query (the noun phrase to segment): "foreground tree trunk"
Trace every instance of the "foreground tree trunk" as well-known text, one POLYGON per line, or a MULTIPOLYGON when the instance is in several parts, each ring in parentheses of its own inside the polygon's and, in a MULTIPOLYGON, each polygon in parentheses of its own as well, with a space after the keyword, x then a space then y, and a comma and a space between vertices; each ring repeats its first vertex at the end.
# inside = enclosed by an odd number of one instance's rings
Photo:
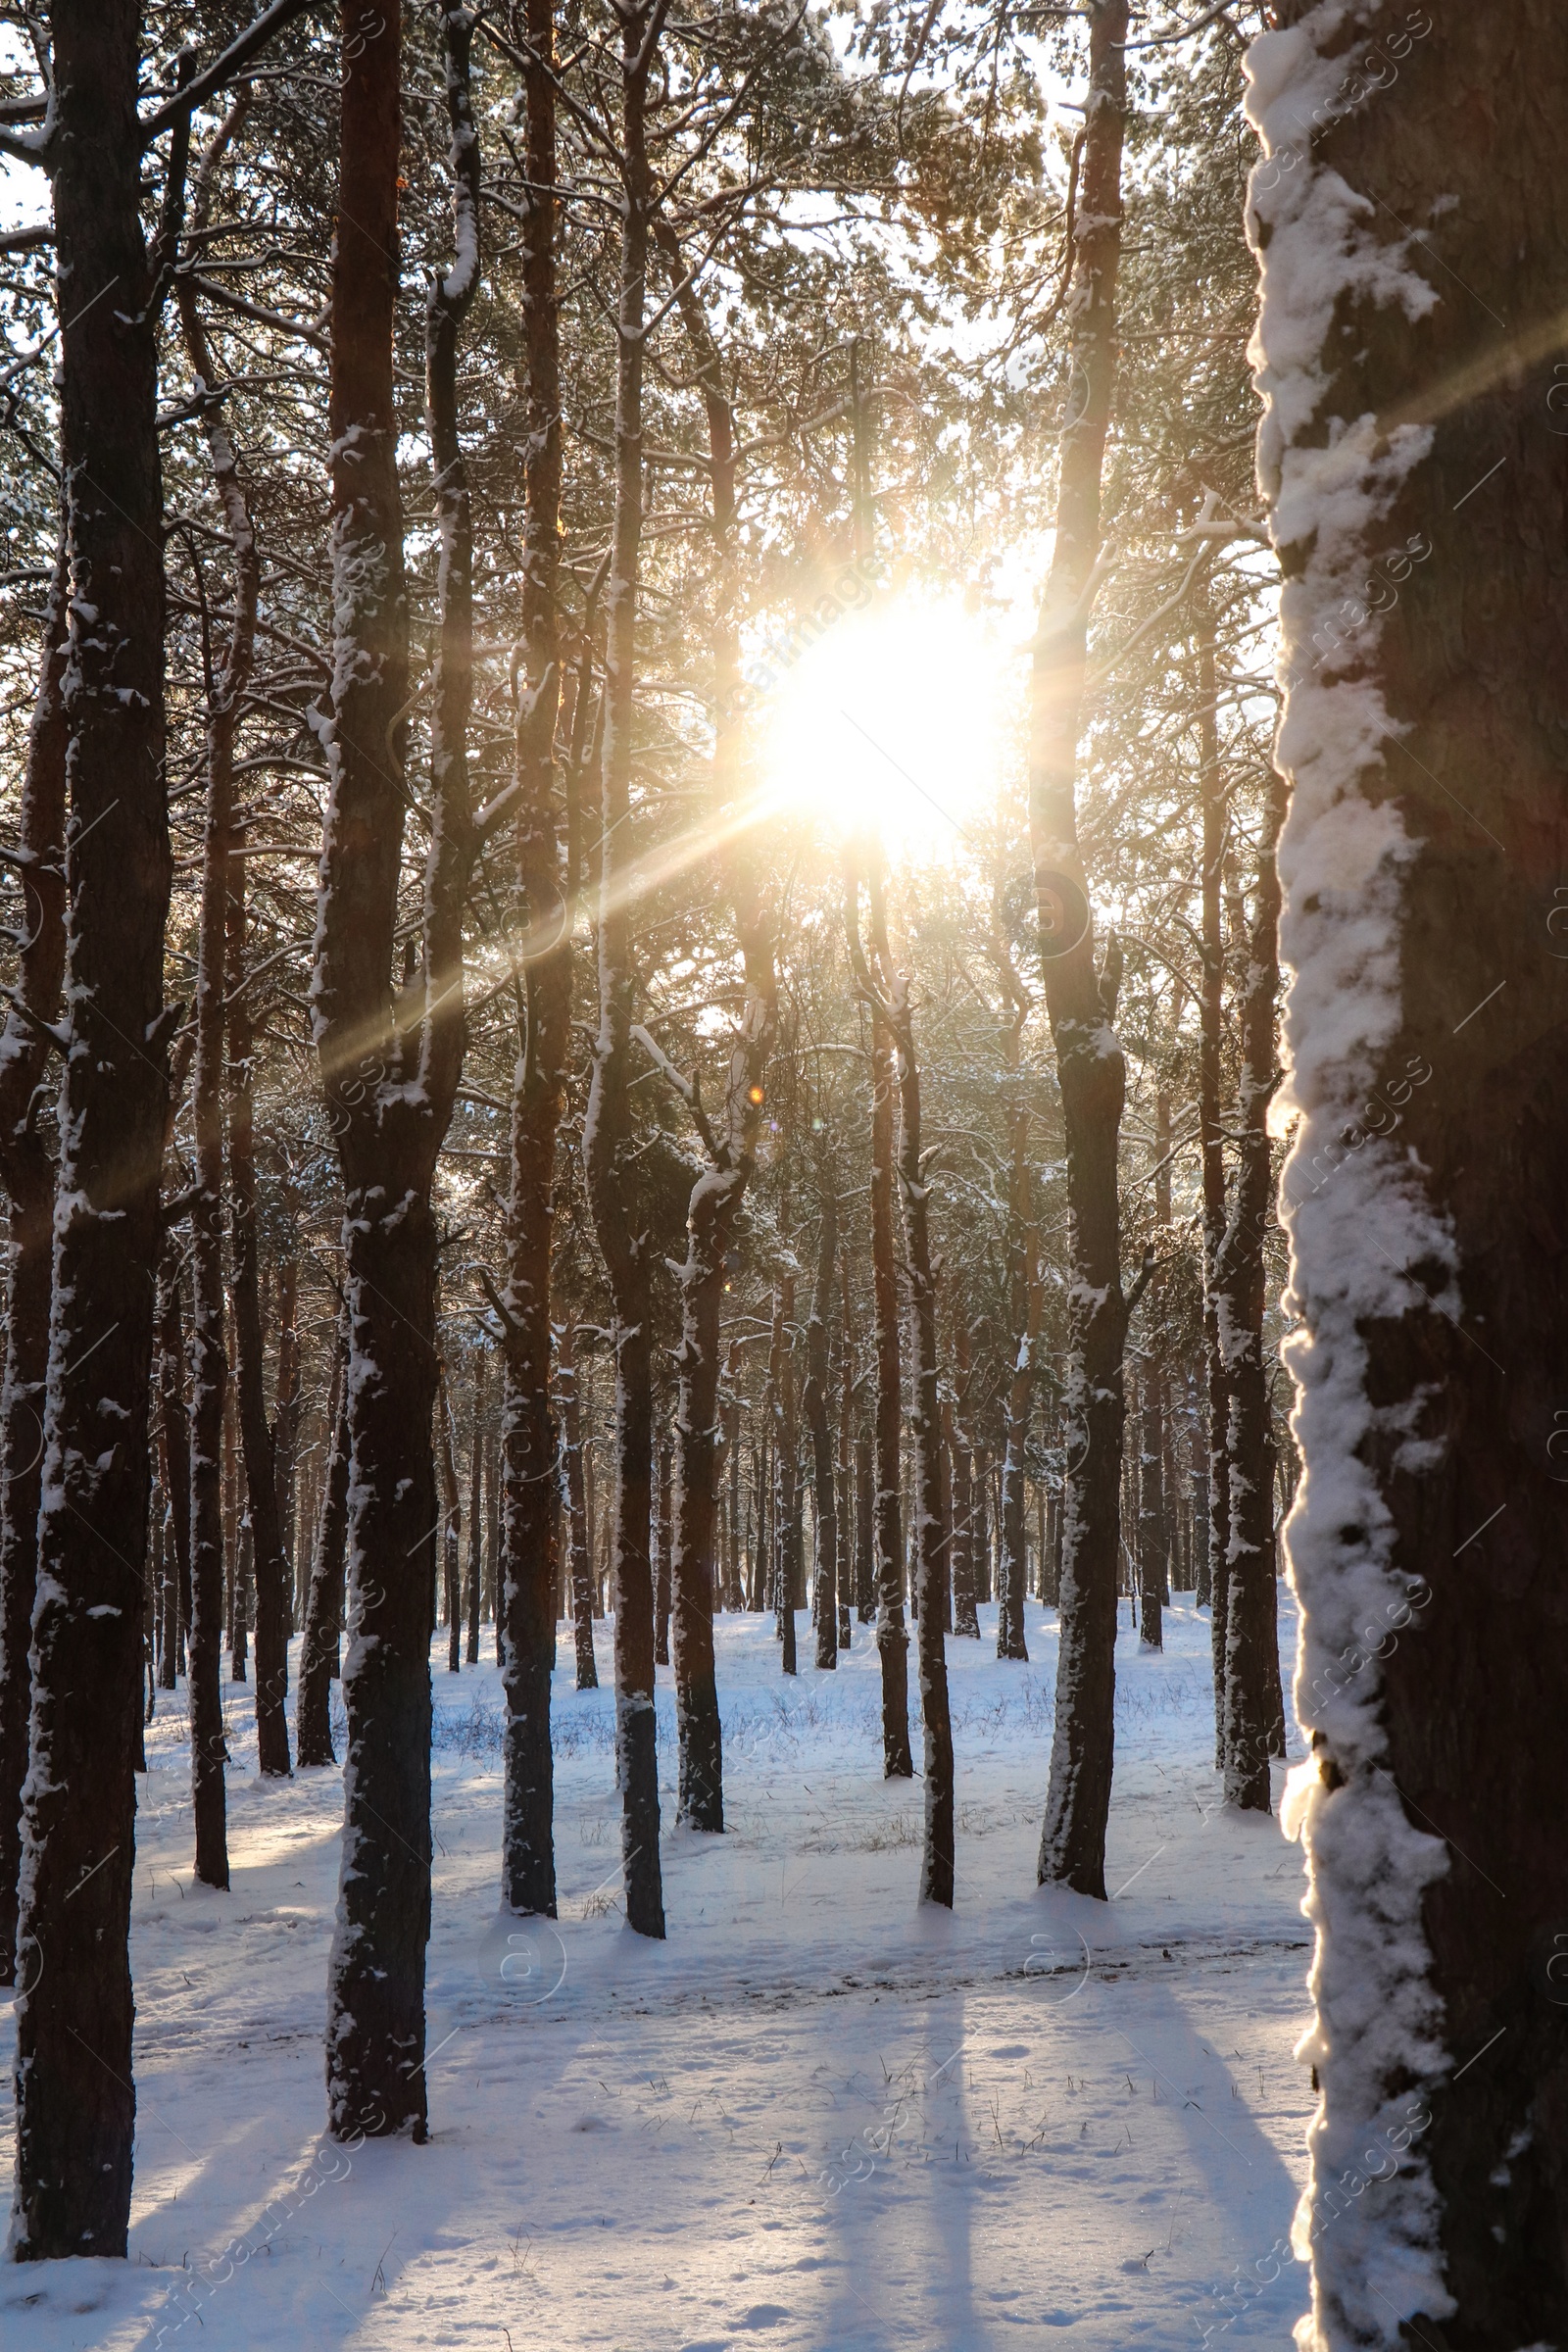
POLYGON ((19 956, 18 998, 0 1032, 0 1176, 8 1195, 10 1258, 5 1280, 5 1360, 0 1404, 0 1984, 14 1984, 22 1836, 22 1791, 26 1771, 30 1690, 30 1626, 35 1595, 51 1284, 55 1165, 35 1121, 52 1043, 44 1026, 58 1015, 66 956, 66 820, 68 732, 63 678, 69 646, 68 551, 62 542, 46 603, 40 676, 30 726, 18 831, 26 936, 19 956))
POLYGON ((599 1020, 582 1148, 589 1201, 612 1303, 616 1376, 611 1574, 614 1615, 616 1751, 623 1809, 622 1846, 627 1923, 642 1935, 664 1936, 654 1699, 654 1628, 650 1551, 651 1426, 650 1239, 638 1195, 628 1091, 635 991, 630 906, 620 878, 632 859, 630 802, 642 493, 644 318, 653 194, 646 122, 649 76, 662 17, 661 0, 633 0, 621 15, 621 230, 618 309, 613 557, 608 589, 599 931, 599 1020))
POLYGON ((53 154, 66 528, 71 562, 70 649, 64 676, 70 813, 67 847, 66 1051, 34 1618, 29 1768, 24 1792, 16 2001, 16 2173, 10 2249, 14 2259, 125 2255, 135 2110, 128 1935, 150 1474, 148 1421, 170 1037, 180 1015, 163 1003, 164 940, 171 882, 165 769, 163 515, 156 413, 156 314, 139 218, 138 11, 128 0, 103 0, 91 10, 58 0, 53 17, 53 154))
MULTIPOLYGON (((885 991, 877 988, 858 943, 858 881, 851 874, 846 891, 845 915, 852 961, 870 1014, 872 1098, 870 1193, 876 1345, 874 1542, 877 1602, 876 1639, 881 1670, 884 1777, 913 1777, 907 1711, 907 1634, 905 1621, 900 1443, 902 1418, 901 1354, 893 1217, 895 1049, 886 1011, 885 991)), ((879 865, 872 859, 869 882, 873 953, 879 951, 885 936, 879 865)))
POLYGON ((1081 208, 1073 270, 1070 388, 1061 433, 1056 532, 1034 661, 1030 767, 1030 826, 1047 1001, 1056 1058, 1067 1155, 1069 1343, 1065 1402, 1067 1467, 1056 1708, 1038 1877, 1102 1898, 1104 1840, 1112 1773, 1115 1624, 1124 1409, 1122 1358, 1133 1299, 1125 1296, 1121 1265, 1117 1149, 1125 1084, 1124 1056, 1113 1027, 1121 958, 1114 939, 1098 974, 1086 879, 1077 838, 1075 780, 1085 672, 1088 611, 1101 540, 1101 470, 1115 368, 1127 0, 1090 0, 1090 83, 1084 132, 1081 208))
POLYGON ((1311 2248, 1311 2312, 1297 2336, 1312 2352, 1386 2343, 1469 2352, 1560 2341, 1568 2295, 1568 2046, 1563 2035, 1563 1884, 1555 1790, 1568 1764, 1568 1654, 1563 1642, 1562 1171, 1568 1155, 1562 890, 1568 681, 1559 651, 1563 445, 1551 374, 1568 221, 1552 97, 1568 84, 1568 17, 1543 0, 1505 0, 1494 9, 1435 8, 1436 38, 1403 42, 1397 95, 1375 96, 1349 73, 1362 15, 1281 8, 1288 28, 1253 46, 1253 98, 1268 153, 1251 181, 1254 242, 1262 248, 1259 468, 1285 568, 1279 761, 1292 790, 1280 850, 1290 1105, 1299 1116, 1282 1189, 1299 1331, 1287 1343, 1303 1471, 1286 1533, 1303 1633, 1295 1697, 1314 1753, 1292 1779, 1286 1820, 1305 1840, 1316 2022, 1304 2045, 1320 2088, 1298 2237, 1311 2248), (1361 2224, 1341 2217, 1349 2172, 1390 2147, 1398 2170, 1368 2192, 1361 2224), (1500 146, 1454 138, 1454 90, 1508 128, 1500 146), (1360 90, 1310 143, 1298 128, 1325 92, 1360 90))
MULTIPOLYGON (((352 1634, 342 1679, 348 1722, 345 1821, 337 1921, 329 1966, 327 2047, 328 2122, 334 2135, 427 2131, 423 1976, 430 1916, 430 1642, 439 1516, 433 1451, 437 1234, 430 1193, 463 1064, 463 916, 474 851, 465 745, 470 654, 466 549, 461 522, 446 507, 439 558, 440 630, 431 707, 429 839, 424 864, 421 960, 399 989, 392 974, 406 802, 396 774, 406 754, 408 637, 393 367, 401 118, 399 20, 368 16, 350 1, 343 18, 338 217, 333 251, 330 406, 334 652, 329 801, 321 859, 313 999, 317 1050, 343 1178, 346 1289, 350 1316, 348 1568, 352 1634)), ((456 138, 473 20, 443 0, 440 28, 456 138)), ((456 279, 478 268, 477 236, 463 237, 456 279)), ((450 276, 437 299, 458 298, 450 276)))

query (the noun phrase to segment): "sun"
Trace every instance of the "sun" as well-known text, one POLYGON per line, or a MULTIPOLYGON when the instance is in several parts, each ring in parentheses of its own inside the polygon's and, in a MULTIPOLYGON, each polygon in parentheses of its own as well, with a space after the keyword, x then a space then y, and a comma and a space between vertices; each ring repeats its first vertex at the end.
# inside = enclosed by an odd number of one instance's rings
POLYGON ((945 864, 962 853, 993 809, 1006 771, 1017 703, 1025 682, 1021 658, 958 599, 906 591, 839 617, 779 677, 765 718, 762 766, 766 793, 776 804, 810 807, 843 835, 874 829, 891 858, 901 863, 945 864))

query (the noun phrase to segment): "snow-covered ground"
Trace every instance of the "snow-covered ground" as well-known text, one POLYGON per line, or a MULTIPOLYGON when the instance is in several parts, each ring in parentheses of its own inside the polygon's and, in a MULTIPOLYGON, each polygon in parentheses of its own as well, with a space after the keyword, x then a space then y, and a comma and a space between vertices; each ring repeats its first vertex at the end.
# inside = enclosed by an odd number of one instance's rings
MULTIPOLYGON (((435 1916, 429 1969, 430 2142, 335 2147, 324 2136, 321 2033, 342 1805, 336 1770, 260 1785, 246 1697, 231 1698, 230 1892, 192 1885, 183 1688, 148 1733, 133 1922, 138 2126, 129 2260, 0 2270, 0 2336, 8 2352, 148 2348, 473 2346, 627 2352, 861 2352, 1063 2344, 1093 2352, 1288 2344, 1305 2278, 1286 2250, 1311 2092, 1291 2052, 1306 2013, 1299 1859, 1273 1822, 1225 1816, 1213 1768, 1207 1618, 1171 1608, 1163 1656, 1142 1654, 1122 1604, 1107 1905, 1036 1889, 1034 1864, 1054 1711, 1055 1618, 1029 1604, 1030 1665, 997 1662, 992 1608, 980 1642, 948 1642, 958 1767, 957 1911, 950 1918, 916 1909, 921 1786, 881 1780, 876 1657, 865 1628, 832 1676, 804 1668, 783 1682, 769 1619, 723 1617, 717 1629, 729 1826, 724 1838, 665 1835, 666 1944, 649 1945, 621 1925, 610 1690, 575 1693, 564 1642, 555 1690, 560 1925, 529 1930, 502 1976, 497 1908, 500 1688, 493 1660, 451 1678, 436 1646, 435 1916), (1240 2265, 1256 2299, 1215 2299, 1240 2265)), ((0 2163, 11 2166, 10 2002, 0 2003, 0 2163)), ((662 1764, 673 1768, 672 1693, 661 1668, 662 1764)), ((611 1627, 597 1628, 609 1686, 611 1627)))

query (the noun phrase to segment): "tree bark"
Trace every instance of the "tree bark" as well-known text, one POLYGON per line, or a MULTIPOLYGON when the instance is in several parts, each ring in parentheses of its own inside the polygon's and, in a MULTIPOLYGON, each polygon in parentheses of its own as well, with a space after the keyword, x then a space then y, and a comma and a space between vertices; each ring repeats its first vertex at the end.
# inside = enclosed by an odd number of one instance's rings
MULTIPOLYGON (((907 1711, 907 1635, 904 1614, 900 1440, 902 1419, 901 1348, 893 1216, 895 1045, 886 1014, 884 992, 874 987, 858 940, 858 881, 852 871, 846 888, 845 916, 852 960, 870 1013, 872 1097, 870 1191, 876 1350, 874 1540, 877 1597, 876 1639, 881 1670, 884 1777, 913 1777, 907 1711)), ((873 953, 885 938, 880 868, 873 856, 868 876, 873 953)))
POLYGON ((57 1018, 66 957, 66 822, 68 732, 63 684, 69 645, 68 552, 62 541, 46 602, 39 682, 30 724, 18 831, 26 935, 19 954, 18 996, 32 1019, 14 1004, 0 1033, 0 1176, 8 1194, 10 1257, 5 1279, 5 1360, 0 1401, 0 1984, 14 1984, 22 1837, 22 1792, 26 1771, 30 1690, 29 1641, 35 1591, 51 1286, 55 1165, 35 1123, 51 1042, 40 1024, 57 1018))
POLYGON ((1278 1083, 1275 1043, 1280 895, 1274 847, 1285 808, 1277 781, 1268 794, 1259 848, 1256 906, 1250 938, 1242 1008, 1242 1060, 1235 1190, 1215 1267, 1214 1289, 1228 1400, 1227 1474, 1229 1521, 1224 1704, 1226 1803, 1239 1809, 1270 1812, 1274 1688, 1278 1673, 1274 1577, 1273 1503, 1274 1465, 1263 1332, 1265 1294, 1264 1247, 1273 1176, 1267 1112, 1278 1083))
POLYGON ((1557 156, 1555 94, 1568 84, 1568 17, 1540 0, 1480 11, 1443 5, 1399 34, 1396 97, 1356 78, 1362 29, 1380 39, 1379 18, 1286 6, 1254 98, 1270 154, 1251 178, 1252 234, 1262 257, 1259 473, 1283 561, 1280 761, 1292 793, 1280 849, 1290 1102, 1298 1118, 1282 1187, 1298 1330, 1287 1343, 1303 1473, 1286 1534, 1302 1621, 1296 1697, 1314 1748, 1288 1800, 1306 1849, 1315 2018, 1304 2046, 1320 2090, 1298 2231, 1311 2246, 1311 2309, 1298 2341, 1320 2349, 1396 2341, 1465 2352, 1556 2340, 1568 2303, 1568 2053, 1562 2026, 1563 1885, 1555 1791, 1568 1762, 1568 1655, 1563 1642, 1563 1169, 1568 1152, 1563 940, 1563 755, 1568 694, 1560 649, 1563 446, 1554 372, 1568 203, 1557 156), (1335 2219, 1346 2167, 1389 2144, 1402 2152, 1364 2224, 1335 2219), (1310 144, 1295 129, 1323 92, 1356 91, 1310 144), (1455 137, 1456 89, 1502 139, 1455 137), (1290 277, 1322 268, 1325 206, 1346 225, 1323 277, 1290 277))
POLYGON ((616 1746, 623 1808, 622 1844, 627 1923, 644 1936, 663 1936, 654 1688, 653 1597, 649 1554, 651 1460, 650 1243, 636 1191, 628 1084, 635 990, 630 908, 619 880, 632 859, 631 806, 637 609, 642 514, 644 325, 653 184, 648 155, 646 116, 649 75, 663 17, 662 0, 633 0, 621 16, 621 216, 614 458, 613 556, 607 594, 606 692, 598 940, 599 1013, 583 1149, 590 1206, 612 1303, 615 1359, 614 1478, 611 1553, 614 1616, 616 1746))
POLYGON ((1222 879, 1228 833, 1225 787, 1219 750, 1214 615, 1206 597, 1199 607, 1198 629, 1201 817, 1201 910, 1202 981, 1200 1007, 1200 1139, 1201 1159, 1204 1283, 1204 1349, 1207 1415, 1207 1544, 1198 1602, 1210 1604, 1216 1769, 1225 1766, 1225 1693, 1230 1527, 1227 1438, 1229 1409, 1224 1351, 1221 1346, 1216 1272, 1226 1225, 1226 1178, 1221 1118, 1222 1081, 1221 1057, 1225 960, 1222 922, 1222 879))
POLYGON ((900 1103, 899 1174, 906 1235, 910 1333, 914 1353, 912 1417, 917 1650, 923 1735, 924 1823, 920 1899, 953 1908, 955 1892, 955 1810, 954 1756, 945 1654, 944 1579, 947 1520, 939 1398, 936 1292, 929 1242, 929 1191, 922 1166, 920 1083, 907 975, 894 973, 888 1002, 900 1103))
MULTIPOLYGON (((193 1089, 196 1164, 191 1203, 192 1252, 189 1538, 192 1589, 190 1702, 197 1878, 213 1886, 227 1886, 225 1755, 220 1694, 224 1545, 222 1460, 228 1364, 224 1333, 223 1212, 224 1153, 223 1078, 227 914, 235 740, 253 662, 260 567, 256 540, 230 436, 220 408, 209 404, 202 415, 209 464, 230 541, 233 564, 232 623, 220 672, 214 682, 207 721, 207 792, 197 950, 193 1089)), ((218 386, 194 283, 183 273, 176 278, 177 303, 194 390, 202 394, 218 386)), ((192 227, 206 227, 214 173, 238 122, 234 108, 209 146, 195 180, 192 227)))
POLYGON ((236 1383, 231 1379, 225 1382, 223 1432, 223 1532, 226 1571, 225 1595, 230 1681, 244 1683, 247 1679, 248 1654, 249 1575, 242 1558, 242 1537, 239 1487, 239 1443, 236 1383))
MULTIPOLYGON (((335 2136, 427 2131, 423 1980, 430 1915, 430 1639, 439 1518, 433 1453, 437 1234, 430 1194, 465 1053, 463 917, 475 847, 464 739, 468 703, 466 548, 444 485, 438 586, 441 619, 431 705, 429 827, 418 966, 397 988, 392 970, 404 835, 408 629, 393 366, 401 117, 399 19, 369 16, 349 0, 343 18, 338 213, 332 276, 330 395, 334 684, 327 737, 331 783, 321 860, 313 1000, 317 1052, 343 1177, 346 1284, 350 1314, 348 1570, 353 1630, 342 1680, 348 1722, 344 1838, 337 1922, 328 1972, 328 2125, 335 2136)), ((444 1, 441 18, 449 98, 472 20, 444 1)), ((431 301, 451 306, 479 260, 476 227, 431 301)))
POLYGON ((599 1687, 593 1640, 592 1566, 585 1494, 583 1450, 572 1325, 567 1321, 559 1332, 556 1364, 557 1398, 562 1436, 559 1472, 566 1519, 568 1543, 568 1587, 574 1636, 576 1688, 580 1690, 599 1687))
MULTIPOLYGON (((513 1085, 503 1333, 502 1452, 504 1510, 497 1612, 507 1705, 502 1886, 507 1903, 517 1912, 556 1915, 550 1697, 556 1623, 558 1434, 551 1403, 551 1253, 558 1134, 564 1102, 571 1006, 571 896, 576 877, 563 878, 554 798, 561 662, 557 614, 562 460, 559 313, 556 251, 556 141, 554 0, 526 0, 524 76, 528 179, 523 294, 528 430, 524 462, 525 513, 521 646, 528 690, 517 698, 514 745, 519 910, 527 947, 523 974, 527 1027, 513 1085)), ((586 657, 578 702, 590 691, 586 657)))
POLYGON ((478 1665, 483 1577, 484 1496, 484 1433, 486 1355, 482 1347, 474 1354, 468 1487, 468 1516, 466 1574, 465 1590, 467 1665, 478 1665))
POLYGON ((820 1211, 817 1261, 807 1339, 807 1374, 803 1402, 812 1444, 815 1551, 814 1570, 815 1666, 820 1670, 837 1669, 839 1612, 837 1575, 839 1543, 833 1440, 829 1416, 829 1350, 828 1320, 833 1303, 837 1250, 837 1222, 833 1167, 828 1163, 819 1186, 820 1211))
POLYGON ((1130 1311, 1121 1270, 1117 1147, 1125 1084, 1124 1057, 1113 1025, 1121 954, 1112 938, 1102 974, 1095 969, 1093 922, 1076 824, 1077 747, 1086 670, 1087 619, 1101 539, 1101 473, 1115 369, 1127 0, 1091 0, 1090 72, 1073 276, 1070 383, 1061 434, 1055 540, 1034 659, 1030 767, 1030 827, 1048 1010, 1055 1049, 1066 1150, 1069 1216, 1068 1259, 1067 1485, 1055 1722, 1038 1877, 1103 1899, 1104 1839, 1112 1772, 1115 1624, 1123 1422, 1122 1353, 1130 1311))
POLYGON ((345 1322, 340 1318, 335 1346, 328 1416, 329 1450, 317 1528, 304 1628, 296 1718, 297 1760, 300 1766, 330 1766, 336 1762, 330 1728, 330 1683, 338 1674, 344 1601, 347 1507, 350 1465, 346 1387, 348 1334, 345 1322))
POLYGON ((287 1776, 290 1770, 286 1718, 288 1617, 288 1571, 279 1524, 272 1438, 266 1411, 253 1107, 253 1035, 245 969, 247 918, 245 861, 237 858, 230 861, 226 909, 227 1109, 233 1319, 240 1430, 244 1462, 255 1598, 255 1679, 259 1772, 265 1777, 287 1776))
POLYGON ((177 1609, 175 1655, 182 1671, 188 1672, 188 1646, 192 1616, 189 1501, 189 1441, 187 1419, 181 1260, 173 1238, 166 1235, 157 1281, 156 1307, 159 1399, 158 1446, 163 1487, 171 1505, 177 1609))
POLYGON ((720 357, 673 228, 662 221, 656 231, 672 282, 703 394, 708 430, 714 567, 712 822, 721 850, 745 975, 746 1003, 731 1047, 719 1118, 710 1126, 690 1094, 709 1160, 689 1202, 687 1255, 681 1270, 682 1331, 677 1362, 675 1526, 671 1568, 680 1767, 679 1820, 709 1831, 722 1830, 722 1749, 713 1658, 712 1610, 720 1302, 741 1203, 753 1171, 776 1015, 773 941, 739 797, 736 763, 739 673, 735 574, 737 514, 734 429, 720 357))
MULTIPOLYGON (((1014 1360, 1006 1391, 1002 1494, 1002 1553, 999 1574, 999 1617, 997 1650, 999 1658, 1028 1661, 1023 1613, 1026 1570, 1025 1463, 1036 1375, 1033 1358, 1041 1319, 1042 1296, 1036 1261, 1038 1247, 1031 1202, 1032 1192, 1027 1152, 1030 1121, 1027 1105, 1017 1099, 1008 1119, 1012 1134, 1007 1240, 1010 1322, 1015 1339, 1014 1360)), ((1008 1039, 1010 1071, 1017 1074, 1024 1007, 1019 1010, 1008 1039)))
POLYGON ((791 1326, 794 1312, 794 1277, 784 1273, 774 1285, 767 1396, 771 1448, 769 1581, 775 1613, 775 1638, 781 1642, 781 1671, 792 1677, 798 1672, 795 1615, 792 1591, 790 1536, 796 1517, 793 1365, 791 1326))
POLYGON ((449 1386, 443 1365, 438 1376, 436 1410, 439 1435, 436 1449, 442 1507, 442 1594, 448 1633, 448 1671, 455 1674, 461 1671, 462 1610, 461 1550, 462 1506, 453 1439, 453 1419, 449 1386))
POLYGON ((164 1005, 164 935, 171 882, 165 769, 163 517, 156 415, 156 314, 139 218, 138 11, 125 0, 88 10, 57 0, 52 22, 54 218, 60 320, 61 433, 71 574, 70 648, 63 679, 70 801, 65 1004, 69 1042, 61 1099, 49 1355, 17 1960, 15 2259, 125 2255, 134 2115, 128 1940, 150 1472, 148 1419, 170 1038, 179 1015, 164 1005))

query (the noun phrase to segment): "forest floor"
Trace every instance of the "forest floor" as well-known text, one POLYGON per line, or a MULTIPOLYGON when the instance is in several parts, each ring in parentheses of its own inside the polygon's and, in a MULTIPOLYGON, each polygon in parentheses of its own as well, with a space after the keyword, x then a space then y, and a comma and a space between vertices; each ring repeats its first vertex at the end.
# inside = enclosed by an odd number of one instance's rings
MULTIPOLYGON (((665 1834, 666 1944, 635 1938, 621 1924, 609 1625, 596 1628, 604 1689, 575 1693, 565 1641, 555 1688, 559 1917, 506 1952, 497 1910, 501 1692, 493 1658, 453 1678, 435 1645, 435 1877, 428 1991, 431 2142, 366 2143, 347 2155, 323 2139, 322 2024, 342 1811, 338 1770, 260 1784, 246 1699, 233 1695, 229 1892, 192 1885, 184 1685, 148 1731, 133 1912, 138 2122, 129 2259, 0 2271, 0 2333, 8 2352, 119 2352, 471 2345, 513 2352, 980 2352, 1038 2343, 1102 2352, 1288 2344, 1304 2278, 1284 2245, 1303 2171, 1309 2082, 1291 2054, 1306 2013, 1300 1859, 1270 1820, 1226 1816, 1213 1767, 1208 1618, 1173 1606, 1162 1656, 1142 1651, 1121 1605, 1108 1905, 1034 1886, 1054 1706, 1055 1616, 1028 1604, 1029 1665, 997 1661, 993 1607, 979 1642, 948 1642, 958 1771, 957 1910, 950 1918, 917 1908, 921 1785, 881 1780, 876 1652, 864 1628, 834 1675, 812 1670, 803 1613, 799 1679, 781 1679, 769 1618, 722 1617, 717 1634, 729 1826, 723 1838, 665 1834), (1213 2290, 1239 2266, 1264 2288, 1240 2317, 1213 2290)), ((0 2001, 0 2167, 11 2168, 10 1998, 0 2001)), ((661 1768, 673 1764, 673 1693, 660 1669, 661 1768)), ((1287 1676, 1295 1630, 1281 1591, 1287 1676)))

